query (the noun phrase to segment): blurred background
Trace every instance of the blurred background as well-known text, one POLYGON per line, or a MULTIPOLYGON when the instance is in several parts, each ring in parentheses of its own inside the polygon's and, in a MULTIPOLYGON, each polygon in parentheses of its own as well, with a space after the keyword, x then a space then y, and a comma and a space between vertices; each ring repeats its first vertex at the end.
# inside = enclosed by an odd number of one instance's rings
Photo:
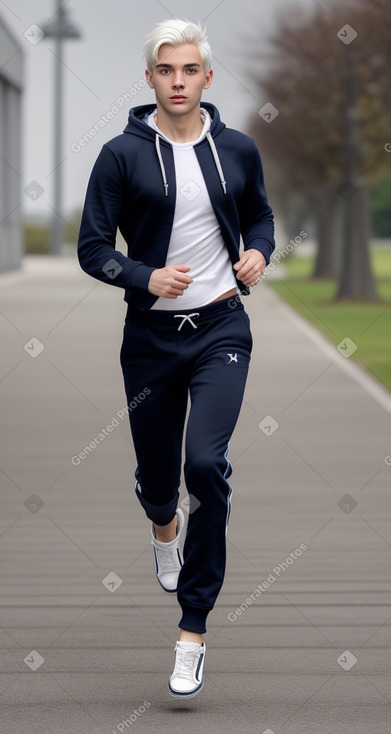
POLYGON ((199 0, 197 8, 177 0, 150 0, 138 5, 123 0, 97 0, 80 3, 69 0, 17 0, 12 3, 0 2, 0 273, 21 268, 24 255, 74 256, 82 207, 89 174, 103 143, 124 130, 129 107, 155 101, 145 82, 141 47, 152 24, 174 15, 204 22, 214 55, 215 81, 203 98, 217 104, 224 122, 255 137, 263 158, 268 194, 276 215, 278 254, 266 274, 279 293, 327 334, 338 324, 344 334, 346 318, 350 329, 382 311, 382 320, 361 345, 361 363, 390 389, 391 385, 391 347, 380 338, 390 328, 391 270, 391 150, 390 115, 391 7, 377 0, 315 0, 265 0, 255 5, 252 0, 234 1, 199 0))
POLYGON ((391 5, 388 0, 157 0, 0 0, 0 483, 1 487, 0 568, 1 730, 21 734, 103 734, 125 730, 124 720, 147 699, 152 704, 137 722, 137 732, 172 734, 185 731, 275 734, 390 734, 390 595, 391 232, 391 5), (207 686, 195 704, 169 707, 167 685, 178 618, 175 595, 164 595, 154 578, 149 527, 133 491, 136 460, 130 434, 119 356, 126 305, 121 290, 89 278, 77 264, 76 247, 81 212, 90 172, 103 144, 123 131, 131 107, 155 101, 145 82, 142 45, 153 24, 173 15, 205 23, 214 56, 214 81, 203 97, 218 106, 223 122, 254 137, 261 152, 268 196, 275 212, 277 246, 262 282, 244 302, 255 335, 250 373, 239 421, 229 447, 234 469, 233 513, 227 538, 227 576, 208 629, 207 686), (279 577, 253 606, 247 599, 274 571, 279 577))

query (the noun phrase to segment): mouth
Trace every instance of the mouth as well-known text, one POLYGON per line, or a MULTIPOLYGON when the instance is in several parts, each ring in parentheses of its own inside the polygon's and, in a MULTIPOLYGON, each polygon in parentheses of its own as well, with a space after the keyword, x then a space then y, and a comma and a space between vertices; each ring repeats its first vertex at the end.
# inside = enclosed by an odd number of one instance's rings
POLYGON ((173 101, 186 101, 187 98, 183 95, 174 95, 169 98, 173 101))

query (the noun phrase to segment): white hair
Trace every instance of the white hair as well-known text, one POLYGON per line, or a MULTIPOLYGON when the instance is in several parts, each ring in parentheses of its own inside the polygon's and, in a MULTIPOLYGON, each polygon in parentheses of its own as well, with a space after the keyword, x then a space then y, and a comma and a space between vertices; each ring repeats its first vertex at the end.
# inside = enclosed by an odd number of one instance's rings
POLYGON ((160 47, 164 44, 169 44, 175 47, 185 44, 194 44, 198 46, 204 67, 205 73, 211 68, 212 58, 212 52, 206 34, 206 29, 203 29, 200 24, 196 24, 186 20, 175 18, 158 23, 154 29, 148 34, 143 50, 148 70, 152 72, 154 63, 156 63, 160 47))

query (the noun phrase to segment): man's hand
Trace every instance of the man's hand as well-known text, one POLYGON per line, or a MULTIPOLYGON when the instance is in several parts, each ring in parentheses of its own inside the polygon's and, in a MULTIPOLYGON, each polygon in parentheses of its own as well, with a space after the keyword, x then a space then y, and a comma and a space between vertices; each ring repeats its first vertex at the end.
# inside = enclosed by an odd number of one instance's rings
POLYGON ((185 274, 191 269, 188 265, 179 264, 156 269, 151 274, 148 285, 148 291, 153 294, 161 297, 174 299, 184 294, 183 293, 194 280, 189 276, 185 274))
POLYGON ((261 280, 266 264, 265 258, 261 252, 255 249, 248 249, 241 255, 240 260, 232 266, 237 272, 235 276, 247 286, 254 286, 261 280))

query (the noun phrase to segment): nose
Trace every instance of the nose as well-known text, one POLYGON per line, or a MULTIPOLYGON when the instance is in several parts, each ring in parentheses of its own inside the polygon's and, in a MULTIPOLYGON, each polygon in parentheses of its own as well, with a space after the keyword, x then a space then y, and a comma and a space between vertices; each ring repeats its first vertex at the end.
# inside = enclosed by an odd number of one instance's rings
POLYGON ((172 86, 176 88, 183 88, 184 86, 184 82, 182 72, 178 71, 174 75, 173 79, 172 86))

